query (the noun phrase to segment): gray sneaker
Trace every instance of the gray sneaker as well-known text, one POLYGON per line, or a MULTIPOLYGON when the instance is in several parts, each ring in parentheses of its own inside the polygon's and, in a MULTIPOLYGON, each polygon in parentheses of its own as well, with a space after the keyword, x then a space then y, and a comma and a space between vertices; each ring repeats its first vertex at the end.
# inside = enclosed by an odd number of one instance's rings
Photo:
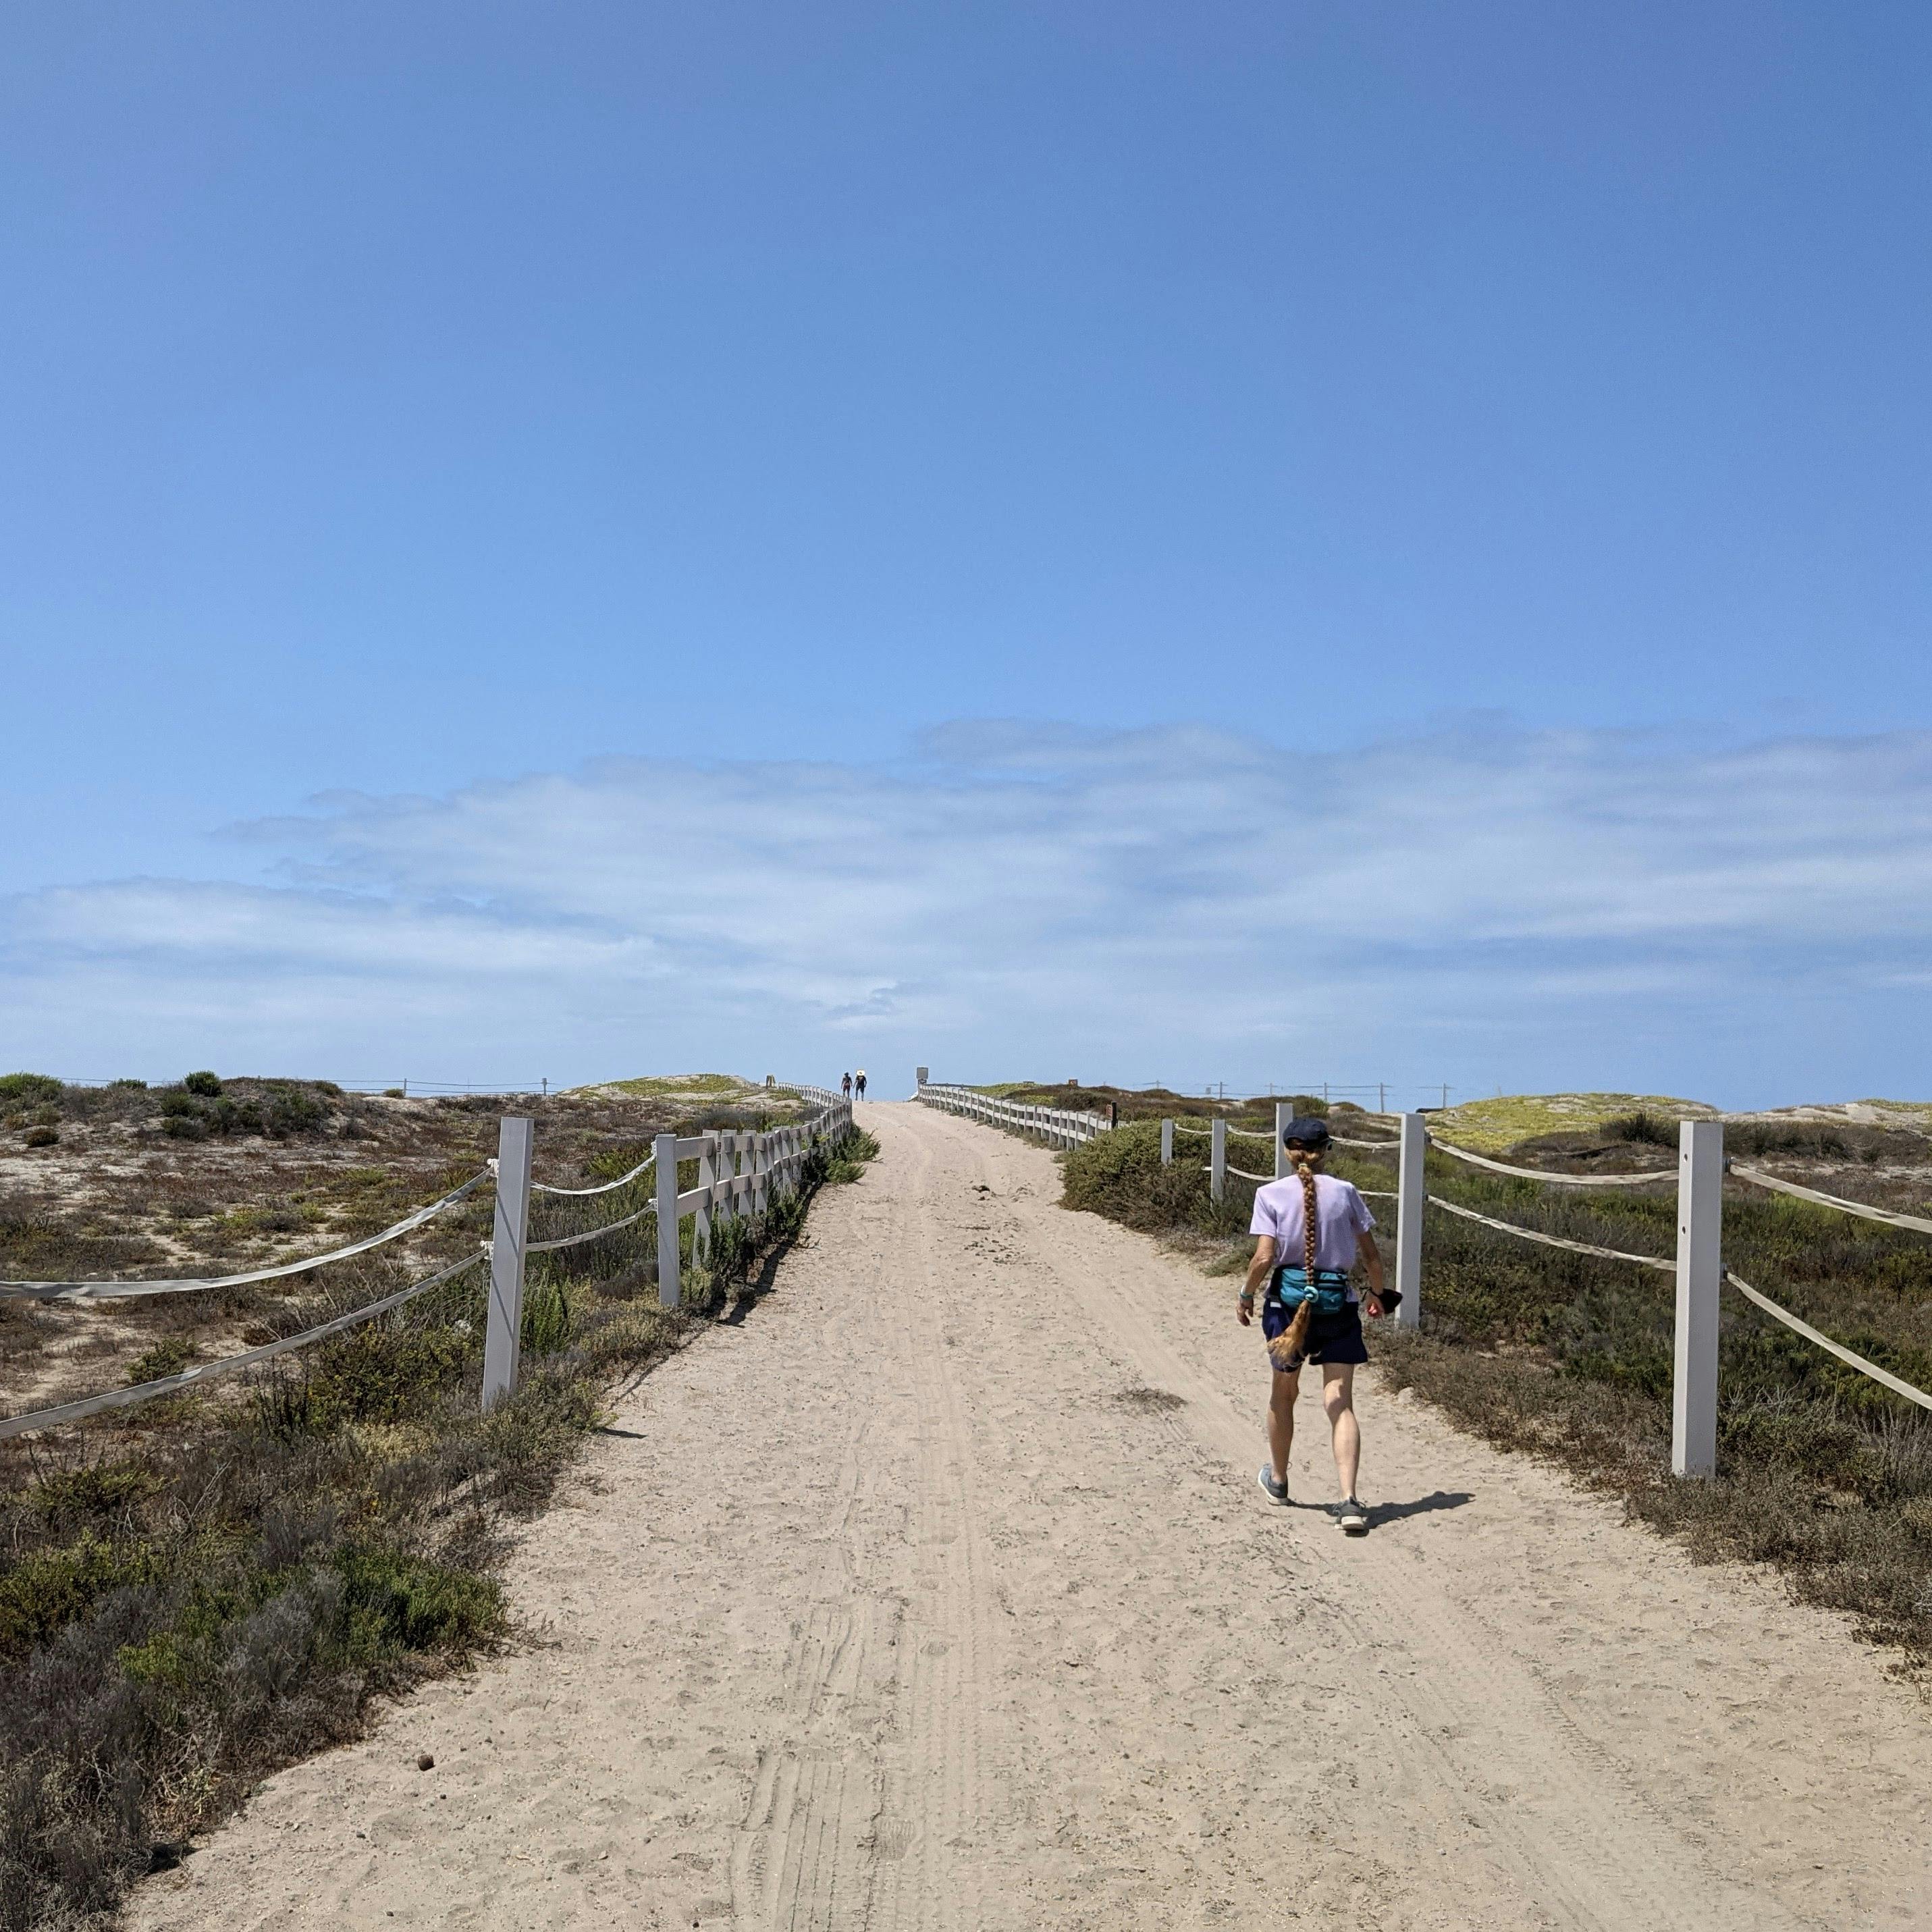
POLYGON ((1262 1465, 1258 1470, 1258 1480, 1260 1486, 1274 1502, 1280 1504, 1287 1504, 1289 1501, 1288 1489, 1285 1481, 1277 1481, 1269 1465, 1262 1465))
POLYGON ((1345 1533, 1352 1535, 1360 1535, 1366 1533, 1370 1526, 1368 1516, 1363 1505, 1352 1496, 1340 1504, 1336 1511, 1336 1520, 1345 1533))

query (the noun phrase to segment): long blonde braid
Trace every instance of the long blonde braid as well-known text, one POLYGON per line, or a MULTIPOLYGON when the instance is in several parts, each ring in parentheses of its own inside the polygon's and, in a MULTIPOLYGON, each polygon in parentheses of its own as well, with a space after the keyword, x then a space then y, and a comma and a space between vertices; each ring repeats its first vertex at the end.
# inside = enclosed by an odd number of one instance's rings
POLYGON ((1293 1156, 1297 1173, 1303 1187, 1305 1214, 1304 1252, 1305 1280, 1311 1294, 1315 1286, 1318 1246, 1318 1196, 1315 1173, 1309 1154, 1304 1150, 1298 1150, 1293 1156))
POLYGON ((1318 1246, 1318 1198, 1315 1174, 1309 1150, 1298 1147, 1288 1150, 1304 1190, 1304 1289, 1303 1298, 1286 1329, 1268 1343, 1268 1352, 1276 1367, 1292 1374, 1301 1367, 1307 1346, 1306 1339, 1316 1304, 1316 1257, 1318 1246))

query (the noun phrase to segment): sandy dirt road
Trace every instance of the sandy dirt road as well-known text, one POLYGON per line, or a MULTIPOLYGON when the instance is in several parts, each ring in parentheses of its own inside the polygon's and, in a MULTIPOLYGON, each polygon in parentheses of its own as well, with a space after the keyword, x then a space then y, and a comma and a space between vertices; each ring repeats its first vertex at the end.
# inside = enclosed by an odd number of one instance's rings
MULTIPOLYGON (((1696 1568, 1558 1476, 1463 1438, 1412 1402, 1360 1392, 1372 1534, 1351 1542, 1316 1507, 1274 1508, 1256 1486, 1267 1370, 1219 1283, 1109 1222, 1060 1210, 1053 1158, 1010 1137, 922 1108, 872 1106, 884 1156, 860 1185, 827 1191, 772 1294, 651 1376, 622 1406, 572 1498, 534 1528, 512 1575, 519 1610, 552 1638, 394 1709, 370 1738, 272 1780, 237 1822, 138 1896, 132 1922, 147 1932, 304 1927, 897 1928, 1256 1928, 1298 1921, 1379 1928, 1836 1928, 1932 1925, 1926 1711, 1832 1618, 1787 1606, 1768 1580, 1696 1568)), ((1325 1499, 1333 1482, 1318 1410, 1304 1396, 1294 1493, 1325 1499)))

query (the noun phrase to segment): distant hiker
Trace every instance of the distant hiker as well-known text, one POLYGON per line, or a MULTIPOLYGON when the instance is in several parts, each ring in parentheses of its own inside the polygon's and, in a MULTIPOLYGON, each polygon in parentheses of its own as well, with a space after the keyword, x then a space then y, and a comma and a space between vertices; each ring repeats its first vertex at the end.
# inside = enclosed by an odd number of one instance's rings
POLYGON ((849 1101, 852 1096, 854 1084, 853 1076, 850 1072, 846 1072, 842 1077, 842 1088, 844 1097, 849 1101))
POLYGON ((860 1101, 865 1098, 867 1077, 864 1070, 861 1068, 856 1075, 856 1096, 860 1101))
POLYGON ((1288 1502, 1288 1475, 1300 1370, 1305 1362, 1319 1364, 1342 1500, 1335 1515, 1348 1534, 1365 1533, 1369 1520, 1354 1493, 1360 1453, 1359 1428, 1352 1407, 1354 1367, 1368 1359, 1357 1294, 1348 1277, 1360 1253, 1370 1280, 1365 1304, 1371 1318, 1380 1317, 1400 1298, 1386 1290, 1382 1263, 1372 1233, 1373 1217, 1353 1184, 1316 1172, 1329 1150, 1329 1130, 1319 1118, 1298 1118, 1285 1127, 1282 1139, 1296 1172, 1256 1189, 1251 1231, 1258 1238, 1236 1310, 1243 1326, 1251 1322, 1258 1287, 1268 1282, 1261 1314, 1274 1373, 1269 1418, 1270 1463, 1258 1470, 1259 1484, 1278 1504, 1288 1502))

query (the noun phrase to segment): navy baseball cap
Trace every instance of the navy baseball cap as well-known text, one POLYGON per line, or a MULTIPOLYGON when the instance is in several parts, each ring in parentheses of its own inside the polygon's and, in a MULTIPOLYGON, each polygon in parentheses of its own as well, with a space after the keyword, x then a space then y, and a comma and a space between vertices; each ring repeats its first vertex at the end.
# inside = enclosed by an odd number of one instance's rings
POLYGON ((1282 1138, 1284 1145, 1299 1144, 1312 1148, 1325 1147, 1331 1138, 1326 1122, 1318 1117, 1298 1117, 1289 1120, 1282 1130, 1282 1138))

